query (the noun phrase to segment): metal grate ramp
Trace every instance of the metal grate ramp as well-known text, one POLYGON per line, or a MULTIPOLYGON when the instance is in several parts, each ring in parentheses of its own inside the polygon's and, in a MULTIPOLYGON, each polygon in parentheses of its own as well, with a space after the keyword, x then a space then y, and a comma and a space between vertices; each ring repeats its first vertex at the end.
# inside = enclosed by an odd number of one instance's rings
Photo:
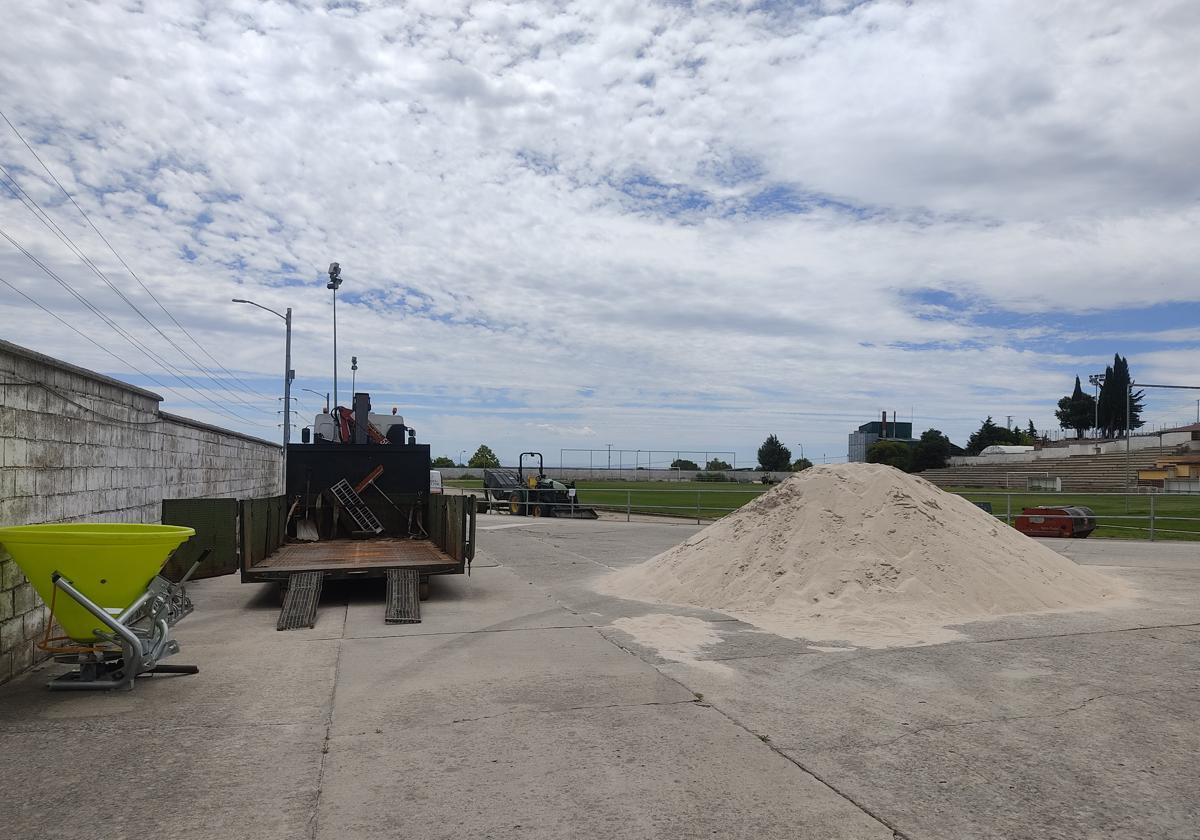
POLYGON ((314 626, 317 608, 321 593, 324 575, 321 571, 296 572, 289 576, 284 602, 277 624, 278 631, 314 626))
POLYGON ((385 619, 386 623, 412 624, 420 623, 420 574, 414 569, 388 568, 386 572, 387 576, 387 589, 385 619))
POLYGON ((330 489, 333 495, 358 526, 360 532, 379 534, 384 530, 382 525, 374 514, 346 479, 342 479, 330 489))

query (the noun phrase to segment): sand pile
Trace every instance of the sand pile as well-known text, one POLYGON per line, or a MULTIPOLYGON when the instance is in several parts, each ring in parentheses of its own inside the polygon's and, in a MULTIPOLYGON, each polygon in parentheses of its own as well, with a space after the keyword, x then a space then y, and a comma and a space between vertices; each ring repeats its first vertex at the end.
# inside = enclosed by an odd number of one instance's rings
POLYGON ((780 635, 813 640, 838 640, 871 647, 946 641, 960 636, 945 626, 1011 614, 1099 608, 1128 595, 1126 584, 1074 563, 1004 524, 963 498, 944 492, 922 479, 882 465, 850 464, 814 467, 796 475, 677 546, 641 564, 601 579, 600 589, 618 597, 712 609, 737 617, 780 635))

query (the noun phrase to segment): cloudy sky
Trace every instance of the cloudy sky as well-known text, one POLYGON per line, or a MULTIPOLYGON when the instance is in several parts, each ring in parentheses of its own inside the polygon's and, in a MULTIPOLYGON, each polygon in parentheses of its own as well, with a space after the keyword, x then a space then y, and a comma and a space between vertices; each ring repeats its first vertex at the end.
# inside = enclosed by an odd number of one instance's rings
MULTIPOLYGON (((328 262, 339 261, 339 386, 348 401, 351 354, 378 410, 396 405, 440 455, 489 443, 507 461, 523 449, 591 448, 734 450, 745 464, 769 432, 814 460, 846 456, 846 432, 887 409, 963 441, 986 415, 1052 427, 1055 400, 1120 351, 1139 380, 1200 385, 1200 104, 1200 4, 1186 0, 912 0, 776 2, 210 2, 23 2, 6 9, 0 107, 32 148, 0 121, 0 279, 2 337, 162 392, 166 409, 276 439, 283 346, 282 323, 230 297, 294 309, 296 388, 331 390, 331 295, 323 286, 328 262), (34 157, 34 152, 96 225, 94 230, 34 157)), ((1147 400, 1151 425, 1195 420, 1196 399, 1160 391, 1147 400)), ((322 401, 299 390, 299 410, 310 418, 322 401)))

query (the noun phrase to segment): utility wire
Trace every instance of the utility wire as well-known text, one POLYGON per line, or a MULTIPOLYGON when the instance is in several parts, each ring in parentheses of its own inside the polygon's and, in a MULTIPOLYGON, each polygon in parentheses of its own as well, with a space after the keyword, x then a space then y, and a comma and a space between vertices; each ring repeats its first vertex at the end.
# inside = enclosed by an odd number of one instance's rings
POLYGON ((153 352, 75 289, 66 281, 9 235, 4 229, 0 227, 0 236, 7 240, 28 259, 54 280, 75 299, 103 321, 136 349, 140 351, 150 359, 174 373, 199 395, 212 404, 219 410, 239 421, 254 422, 215 400, 210 396, 185 374, 173 365, 153 352))
POLYGON ((49 215, 20 185, 8 170, 0 164, 0 172, 11 184, 3 182, 6 188, 45 226, 124 302, 197 369, 205 375, 219 388, 228 391, 232 398, 247 408, 269 414, 268 410, 249 403, 234 390, 215 376, 202 364, 180 347, 143 313, 71 239, 49 215))
POLYGON ((180 323, 136 273, 94 223, 90 217, 75 200, 4 112, 0 109, 0 116, 62 192, 127 271, 175 325, 220 369, 238 383, 249 393, 258 397, 265 396, 252 388, 230 371, 217 359, 180 323))
MULTIPOLYGON (((185 405, 192 402, 189 398, 172 387, 162 382, 152 375, 141 370, 126 359, 98 342, 0 275, 0 282, 45 313, 49 315, 85 340, 123 365, 127 366, 159 387, 177 396, 185 405)), ((258 423, 240 418, 254 426, 262 428, 269 428, 266 424, 258 423)))

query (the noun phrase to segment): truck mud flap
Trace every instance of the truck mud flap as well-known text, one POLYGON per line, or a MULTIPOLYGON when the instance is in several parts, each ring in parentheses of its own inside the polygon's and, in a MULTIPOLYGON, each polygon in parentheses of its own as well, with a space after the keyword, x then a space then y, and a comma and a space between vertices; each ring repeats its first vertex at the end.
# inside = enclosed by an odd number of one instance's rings
POLYGON ((391 624, 411 624, 420 623, 420 575, 415 569, 387 568, 387 578, 385 622, 391 624))
POLYGON ((277 631, 314 627, 318 602, 321 594, 324 576, 321 571, 296 572, 289 576, 283 606, 277 622, 277 631))

